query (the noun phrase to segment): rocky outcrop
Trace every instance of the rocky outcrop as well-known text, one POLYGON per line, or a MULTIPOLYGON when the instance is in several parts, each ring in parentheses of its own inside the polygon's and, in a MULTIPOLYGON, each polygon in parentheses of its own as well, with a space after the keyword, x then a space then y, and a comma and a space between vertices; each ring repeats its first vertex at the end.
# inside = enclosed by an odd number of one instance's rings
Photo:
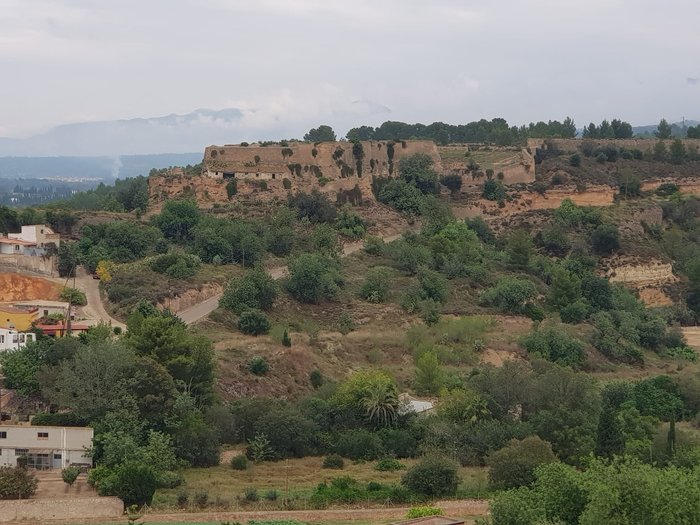
POLYGON ((223 286, 216 283, 207 283, 199 289, 192 289, 187 291, 182 294, 165 300, 157 305, 161 309, 168 309, 173 312, 181 312, 212 297, 219 295, 223 292, 223 286))
POLYGON ((610 262, 607 267, 602 270, 605 276, 612 282, 622 283, 638 292, 640 299, 648 306, 658 307, 673 304, 672 300, 666 292, 665 287, 678 281, 678 278, 674 275, 671 263, 655 259, 647 260, 642 260, 635 258, 620 257, 610 262))

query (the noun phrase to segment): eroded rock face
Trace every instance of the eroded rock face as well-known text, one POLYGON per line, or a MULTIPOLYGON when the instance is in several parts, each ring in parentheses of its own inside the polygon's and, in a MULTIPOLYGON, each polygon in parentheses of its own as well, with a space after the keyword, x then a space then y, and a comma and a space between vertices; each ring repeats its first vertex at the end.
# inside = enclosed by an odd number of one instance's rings
POLYGON ((636 258, 619 257, 611 261, 608 267, 603 269, 604 275, 612 282, 621 283, 638 292, 640 298, 647 306, 658 307, 673 304, 672 300, 665 291, 666 287, 677 282, 678 278, 674 275, 671 263, 655 259, 643 260, 636 258))

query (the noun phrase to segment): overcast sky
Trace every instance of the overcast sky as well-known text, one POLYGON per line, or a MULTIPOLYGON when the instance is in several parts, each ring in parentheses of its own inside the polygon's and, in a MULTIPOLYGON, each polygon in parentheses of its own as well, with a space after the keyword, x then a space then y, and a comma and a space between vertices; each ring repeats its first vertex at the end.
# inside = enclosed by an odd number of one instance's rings
POLYGON ((63 123, 187 113, 197 108, 241 108, 245 113, 244 125, 260 132, 280 124, 302 135, 310 123, 329 123, 342 135, 352 125, 378 124, 386 120, 457 123, 500 116, 515 124, 573 116, 578 126, 607 117, 620 117, 636 125, 655 123, 660 119, 700 118, 700 1, 696 0, 79 0, 0 0, 0 136, 23 137, 63 123))

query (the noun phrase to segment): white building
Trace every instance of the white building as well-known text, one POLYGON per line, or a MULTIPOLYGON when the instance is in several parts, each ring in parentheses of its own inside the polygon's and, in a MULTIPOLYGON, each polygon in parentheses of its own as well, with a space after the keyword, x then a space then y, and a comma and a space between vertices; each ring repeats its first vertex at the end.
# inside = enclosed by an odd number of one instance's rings
MULTIPOLYGON (((47 317, 53 314, 59 314, 64 316, 65 319, 68 309, 68 302, 35 299, 37 300, 18 301, 10 303, 17 308, 23 308, 36 309, 39 317, 47 317)), ((75 321, 75 310, 74 307, 71 311, 71 319, 75 321)))
POLYGON ((25 346, 27 343, 35 341, 35 334, 30 332, 27 333, 7 328, 0 328, 0 352, 13 350, 17 350, 25 346))
POLYGON ((61 469, 73 464, 92 465, 92 460, 87 454, 87 450, 92 447, 93 429, 88 427, 52 427, 21 425, 0 425, 0 466, 16 466, 18 457, 27 456, 27 466, 38 470, 61 469))
POLYGON ((10 233, 5 237, 0 237, 0 254, 11 255, 28 255, 35 256, 44 255, 50 244, 57 249, 60 245, 60 235, 55 233, 51 228, 45 225, 26 225, 21 227, 21 232, 17 233, 10 233))

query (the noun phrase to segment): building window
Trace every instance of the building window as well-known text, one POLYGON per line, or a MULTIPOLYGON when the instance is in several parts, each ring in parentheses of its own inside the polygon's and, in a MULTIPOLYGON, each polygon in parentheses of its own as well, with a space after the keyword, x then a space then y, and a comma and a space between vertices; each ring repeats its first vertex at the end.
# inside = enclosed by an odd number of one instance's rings
POLYGON ((60 454, 54 454, 53 458, 55 459, 53 460, 60 460, 62 459, 62 455, 60 454))
POLYGON ((20 343, 25 343, 25 334, 20 334, 20 343))
POLYGON ((0 335, 0 344, 4 344, 5 342, 5 337, 4 335, 0 335))
POLYGON ((43 312, 45 313, 43 314, 46 318, 49 314, 49 311, 46 309, 45 308, 43 312))
POLYGON ((5 431, 0 431, 0 439, 6 439, 7 437, 7 432, 5 431))
POLYGON ((24 456, 28 455, 29 451, 29 449, 21 449, 17 448, 16 450, 15 448, 15 456, 24 456))
POLYGON ((40 439, 48 439, 49 436, 48 432, 38 432, 37 434, 37 438, 40 439))

